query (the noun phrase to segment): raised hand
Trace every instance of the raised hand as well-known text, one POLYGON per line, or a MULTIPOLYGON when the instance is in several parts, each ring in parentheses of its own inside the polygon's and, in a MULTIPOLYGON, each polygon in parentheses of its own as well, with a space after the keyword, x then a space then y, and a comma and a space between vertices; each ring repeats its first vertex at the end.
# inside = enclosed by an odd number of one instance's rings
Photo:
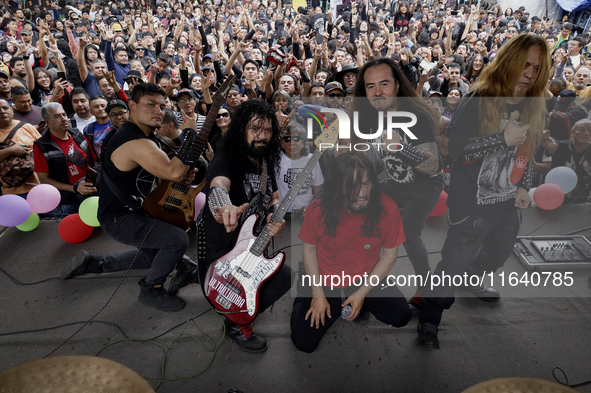
POLYGON ((108 83, 113 86, 117 84, 116 79, 114 72, 114 70, 110 71, 107 71, 103 73, 104 76, 108 83))
POLYGON ((449 80, 450 76, 450 72, 446 65, 443 65, 443 67, 441 69, 444 79, 449 80))
POLYGON ((293 111, 288 115, 283 114, 282 110, 277 110, 276 112, 276 116, 279 124, 279 128, 281 129, 288 126, 292 116, 295 111, 293 111))
POLYGON ((61 78, 57 80, 56 80, 54 84, 53 94, 58 96, 61 97, 68 86, 69 84, 67 80, 62 80, 61 78))
POLYGON ((179 78, 172 78, 171 80, 170 78, 169 85, 170 87, 178 91, 182 83, 182 80, 179 78))
POLYGON ((419 78, 419 83, 423 83, 422 84, 426 83, 432 79, 436 77, 434 76, 430 76, 427 74, 421 74, 419 78))

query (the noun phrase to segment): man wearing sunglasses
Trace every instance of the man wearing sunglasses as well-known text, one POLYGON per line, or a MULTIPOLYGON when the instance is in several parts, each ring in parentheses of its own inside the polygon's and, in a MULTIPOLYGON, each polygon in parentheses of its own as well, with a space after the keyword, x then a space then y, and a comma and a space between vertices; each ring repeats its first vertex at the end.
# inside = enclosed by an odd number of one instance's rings
POLYGON ((325 91, 326 99, 325 97, 327 107, 334 108, 338 109, 342 107, 344 92, 343 86, 338 82, 328 82, 325 87, 325 91))

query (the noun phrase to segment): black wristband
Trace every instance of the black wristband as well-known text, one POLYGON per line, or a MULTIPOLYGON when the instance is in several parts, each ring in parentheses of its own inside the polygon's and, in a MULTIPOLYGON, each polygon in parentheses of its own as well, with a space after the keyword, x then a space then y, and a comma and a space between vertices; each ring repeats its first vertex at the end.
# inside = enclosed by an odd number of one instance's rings
POLYGON ((195 165, 194 158, 194 151, 197 134, 195 130, 188 128, 184 130, 185 137, 183 143, 177 152, 176 157, 181 160, 184 165, 191 166, 195 165))
POLYGON ((309 75, 307 71, 305 70, 301 71, 300 74, 302 83, 309 83, 311 80, 309 75))
POLYGON ((269 214, 275 214, 278 209, 280 204, 275 204, 269 207, 269 214))
POLYGON ((233 36, 233 40, 238 40, 238 36, 233 36))

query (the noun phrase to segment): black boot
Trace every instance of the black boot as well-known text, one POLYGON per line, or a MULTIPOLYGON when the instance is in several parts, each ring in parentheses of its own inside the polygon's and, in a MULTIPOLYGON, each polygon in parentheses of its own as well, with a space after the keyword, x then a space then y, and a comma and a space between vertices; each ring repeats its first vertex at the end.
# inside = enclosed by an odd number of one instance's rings
POLYGON ((67 260, 63 266, 61 272, 61 279, 65 280, 70 279, 83 274, 90 273, 102 273, 102 261, 99 257, 95 257, 85 251, 80 251, 74 256, 67 260))
POLYGON ((244 351, 252 353, 261 353, 267 351, 267 343, 264 337, 252 331, 252 324, 243 325, 239 325, 226 318, 224 322, 226 328, 225 335, 230 338, 244 351))
POLYGON ((154 285, 147 284, 144 277, 137 283, 140 285, 141 289, 140 295, 138 296, 138 300, 141 304, 152 307, 164 312, 174 312, 181 311, 186 305, 182 299, 176 296, 169 294, 164 288, 162 284, 154 285))
POLYGON ((423 323, 419 322, 417 327, 418 331, 418 340, 419 346, 428 349, 439 349, 439 343, 437 335, 438 333, 438 326, 430 323, 423 323))
POLYGON ((177 263, 175 275, 172 278, 169 285, 168 292, 172 295, 178 294, 179 290, 184 287, 192 283, 199 283, 198 264, 190 259, 188 256, 184 255, 181 260, 177 263))
POLYGON ((479 299, 484 301, 491 302, 496 302, 500 300, 500 295, 498 291, 494 288, 485 284, 481 284, 483 285, 479 285, 473 286, 469 285, 462 287, 458 287, 458 289, 467 291, 479 299))

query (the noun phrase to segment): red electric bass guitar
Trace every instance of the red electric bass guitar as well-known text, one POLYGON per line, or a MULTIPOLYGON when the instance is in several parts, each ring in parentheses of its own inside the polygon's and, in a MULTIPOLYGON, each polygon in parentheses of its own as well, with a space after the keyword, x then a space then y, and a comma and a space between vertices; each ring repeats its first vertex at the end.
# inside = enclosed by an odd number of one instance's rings
MULTIPOLYGON (((284 262, 285 253, 281 251, 272 258, 267 258, 263 254, 271 239, 271 235, 265 226, 258 237, 253 234, 258 217, 256 213, 249 216, 241 227, 235 247, 229 252, 210 265, 203 282, 203 288, 205 296, 215 309, 237 324, 247 324, 253 321, 258 313, 259 303, 259 292, 260 286, 277 272, 284 262)), ((272 218, 272 222, 281 222, 290 206, 307 179, 322 154, 321 147, 327 144, 335 144, 338 137, 338 120, 335 120, 314 142, 318 148, 293 183, 290 190, 281 203, 272 218)))

